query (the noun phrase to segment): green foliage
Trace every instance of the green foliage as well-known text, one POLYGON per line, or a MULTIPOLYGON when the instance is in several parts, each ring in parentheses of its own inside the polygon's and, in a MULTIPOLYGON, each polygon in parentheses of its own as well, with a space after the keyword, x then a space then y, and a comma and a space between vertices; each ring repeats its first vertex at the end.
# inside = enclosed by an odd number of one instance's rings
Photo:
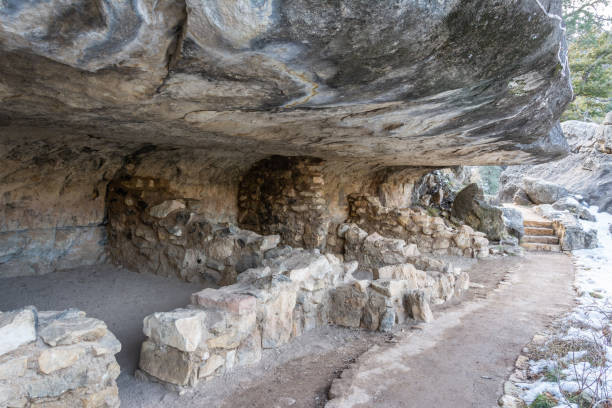
POLYGON ((583 396, 582 393, 575 393, 577 394, 570 395, 566 397, 567 401, 570 403, 575 404, 580 408, 592 408, 593 406, 592 402, 588 399, 583 396))
POLYGON ((547 370, 545 374, 544 375, 547 381, 552 382, 558 382, 562 377, 562 376, 558 370, 547 370))
POLYGON ((552 408, 556 406, 557 402, 552 398, 551 397, 544 394, 541 394, 537 396, 535 400, 531 403, 530 408, 552 408))
POLYGON ((563 115, 562 120, 577 120, 601 122, 606 113, 612 109, 612 0, 563 0, 564 20, 566 25, 568 44, 568 56, 575 98, 563 115))

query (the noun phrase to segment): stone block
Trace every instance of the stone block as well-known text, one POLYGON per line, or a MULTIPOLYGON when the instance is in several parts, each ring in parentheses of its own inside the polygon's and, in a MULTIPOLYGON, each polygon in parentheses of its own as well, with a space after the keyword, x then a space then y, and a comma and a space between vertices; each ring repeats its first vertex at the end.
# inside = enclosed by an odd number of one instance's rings
POLYGON ((172 384, 181 385, 186 385, 194 383, 198 373, 199 362, 192 360, 193 355, 168 346, 159 346, 149 340, 142 343, 139 366, 143 371, 161 380, 172 384))
POLYGON ((205 378, 214 375, 217 370, 225 365, 226 361, 225 357, 216 354, 209 357, 199 369, 198 378, 205 378))
POLYGON ((149 209, 149 213, 152 217, 159 218, 165 218, 171 213, 177 210, 185 208, 185 203, 181 200, 167 200, 155 206, 154 206, 149 209))
POLYGON ((0 358, 0 381, 5 380, 12 379, 23 376, 26 372, 27 368, 28 358, 27 356, 16 356, 12 358, 10 356, 6 356, 9 357, 4 359, 0 358))
POLYGON ((82 345, 72 345, 70 346, 60 346, 47 349, 41 352, 38 358, 39 371, 44 374, 49 374, 55 371, 69 367, 73 365, 85 354, 86 350, 82 345))
POLYGON ((382 319, 387 310, 387 306, 391 307, 388 303, 388 299, 384 296, 375 292, 371 292, 369 297, 365 305, 361 321, 362 326, 373 331, 378 330, 382 319))
POLYGON ((251 365, 255 364, 261 360, 262 355, 261 338, 261 334, 259 330, 255 330, 246 338, 242 342, 236 350, 236 366, 244 366, 251 365))
POLYGON ((330 296, 330 302, 329 315, 330 321, 337 325, 349 327, 360 327, 364 308, 367 301, 367 294, 357 289, 353 286, 342 286, 331 291, 330 296))
POLYGON ((412 264, 406 263, 401 264, 385 266, 378 268, 374 271, 374 279, 381 279, 404 280, 415 280, 418 273, 416 268, 412 264))
POLYGON ((62 318, 54 320, 40 330, 39 334, 45 343, 51 346, 66 345, 70 345, 85 341, 94 341, 100 339, 108 332, 106 324, 102 321, 92 318, 81 317, 76 319, 62 318))
POLYGON ((25 344, 27 344, 36 340, 36 309, 32 307, 28 307, 23 309, 0 314, 0 356, 16 349, 25 344))
POLYGON ((383 295, 387 297, 394 298, 401 297, 406 290, 409 283, 405 280, 396 280, 381 279, 372 281, 370 287, 374 290, 383 295))
POLYGON ((202 340, 206 340, 207 334, 205 323, 206 314, 204 311, 195 309, 176 309, 170 312, 155 313, 144 318, 143 329, 144 334, 158 344, 168 345, 185 352, 192 352, 196 350, 202 340))
POLYGON ((233 293, 228 290, 207 288, 192 295, 191 299, 191 303, 195 305, 202 306, 205 310, 209 308, 213 310, 238 314, 246 314, 251 313, 255 310, 256 304, 256 300, 254 296, 243 294, 233 293))
POLYGON ((420 290, 414 290, 407 293, 406 298, 406 302, 409 310, 413 319, 422 321, 429 322, 433 320, 433 315, 430 308, 429 301, 429 297, 424 291, 420 290))
POLYGON ((262 346, 264 349, 277 347, 288 342, 291 337, 293 326, 293 311, 295 307, 297 296, 295 291, 291 285, 284 285, 279 291, 266 302, 259 305, 257 313, 258 324, 261 330, 262 342, 262 346))

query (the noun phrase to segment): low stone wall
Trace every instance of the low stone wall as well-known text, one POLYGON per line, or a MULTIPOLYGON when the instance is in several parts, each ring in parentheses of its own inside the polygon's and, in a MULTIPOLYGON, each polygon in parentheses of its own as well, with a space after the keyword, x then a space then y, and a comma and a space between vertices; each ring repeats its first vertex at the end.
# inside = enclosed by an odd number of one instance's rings
MULTIPOLYGON (((440 254, 447 254, 481 258, 489 255, 488 241, 484 233, 475 231, 470 227, 464 225, 457 228, 450 225, 444 218, 429 215, 425 210, 404 208, 406 209, 391 208, 382 206, 378 198, 367 195, 350 195, 349 200, 350 209, 348 223, 353 223, 369 233, 378 233, 385 236, 401 239, 410 244, 415 244, 419 251, 440 254)), ((339 228, 339 235, 343 234, 339 228)))
POLYGON ((239 224, 244 228, 264 234, 279 234, 284 244, 296 247, 325 249, 327 233, 330 219, 324 194, 324 180, 322 172, 323 161, 315 158, 274 156, 257 163, 243 176, 239 186, 238 198, 239 224))
POLYGON ((115 381, 120 371, 114 355, 120 351, 121 345, 102 321, 86 317, 85 313, 74 309, 63 311, 39 311, 31 306, 23 309, 0 314, 0 406, 4 407, 91 408, 119 408, 118 388, 115 381))
MULTIPOLYGON (((163 313, 156 313, 145 318, 143 330, 148 339, 142 345, 140 361, 140 374, 144 377, 182 387, 189 387, 239 366, 253 364, 260 360, 263 349, 277 348, 308 330, 330 324, 386 331, 409 318, 428 321, 432 318, 429 303, 442 303, 468 287, 469 279, 467 274, 439 261, 430 272, 417 269, 404 258, 389 257, 384 249, 374 273, 376 279, 358 279, 354 276, 363 274, 357 261, 342 262, 337 256, 330 254, 322 255, 316 250, 293 249, 286 247, 268 250, 262 267, 250 269, 238 275, 238 283, 218 289, 206 289, 193 295, 187 307, 163 313)), ((413 259, 427 263, 426 259, 414 254, 413 259)), ((401 240, 390 239, 398 242, 399 247, 408 245, 401 240)))
POLYGON ((111 182, 108 189, 109 225, 109 250, 113 261, 135 271, 150 272, 165 276, 176 276, 187 281, 208 281, 220 285, 233 284, 236 280, 236 275, 244 270, 261 265, 264 252, 276 246, 281 238, 277 235, 262 236, 254 232, 240 229, 229 223, 214 223, 200 213, 203 203, 199 200, 180 197, 177 192, 171 191, 163 180, 149 178, 128 177, 111 182))

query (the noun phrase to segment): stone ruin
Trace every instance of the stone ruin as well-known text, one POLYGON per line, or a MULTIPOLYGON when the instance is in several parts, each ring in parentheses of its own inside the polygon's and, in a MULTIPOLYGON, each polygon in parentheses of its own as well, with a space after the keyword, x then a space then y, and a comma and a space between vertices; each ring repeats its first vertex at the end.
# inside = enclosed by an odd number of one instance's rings
POLYGON ((105 323, 97 319, 86 317, 85 313, 74 309, 62 311, 39 311, 34 307, 27 307, 17 311, 0 313, 0 406, 15 408, 20 407, 75 408, 86 407, 117 408, 120 406, 116 381, 120 370, 114 356, 121 350, 121 344, 107 328, 105 323))
MULTIPOLYGON (((416 269, 409 261, 419 257, 414 245, 407 245, 402 240, 381 238, 377 233, 366 237, 377 244, 376 263, 380 266, 373 269, 375 279, 357 278, 359 265, 357 261, 343 262, 333 254, 324 255, 315 250, 279 248, 268 251, 261 267, 250 269, 238 275, 238 283, 217 289, 205 289, 192 295, 191 304, 183 308, 152 314, 144 319, 144 332, 148 339, 142 344, 140 360, 140 376, 180 387, 190 387, 238 367, 253 364, 260 361, 263 349, 277 348, 306 331, 329 324, 373 330, 390 331, 394 325, 409 319, 428 321, 432 318, 430 302, 441 304, 467 289, 469 278, 466 273, 433 259, 423 258, 422 264, 430 264, 425 271, 416 269)), ((351 224, 347 236, 353 231, 357 234, 367 236, 366 232, 351 224)))
MULTIPOLYGON (((127 269, 216 286, 193 295, 192 304, 171 312, 161 311, 145 319, 141 375, 181 387, 258 360, 262 349, 277 346, 314 327, 329 323, 384 331, 408 318, 431 319, 429 304, 445 302, 466 287, 467 275, 437 257, 450 255, 482 258, 489 254, 487 237, 469 227, 454 224, 414 205, 447 201, 433 185, 418 203, 412 200, 419 179, 434 169, 463 165, 541 163, 567 155, 567 146, 557 120, 572 97, 559 0, 502 2, 461 0, 425 5, 415 2, 322 2, 315 0, 287 2, 170 1, 69 0, 0 2, 0 278, 38 275, 68 268, 112 262, 127 269)), ((33 339, 0 357, 0 367, 10 357, 32 352, 22 376, 0 380, 0 397, 28 406, 38 398, 59 398, 59 406, 70 406, 69 398, 93 398, 90 406, 115 406, 113 349, 102 356, 94 355, 101 338, 81 338, 73 344, 52 346, 41 335, 51 312, 37 312, 40 318, 33 339), (47 374, 39 372, 38 353, 52 353, 62 346, 83 352, 73 365, 47 374), (40 378, 54 381, 67 372, 64 395, 50 390, 27 394, 40 378), (84 362, 106 371, 103 380, 76 375, 84 362)), ((10 327, 11 312, 6 312, 0 328, 10 327)), ((67 311, 74 324, 87 317, 67 311)))

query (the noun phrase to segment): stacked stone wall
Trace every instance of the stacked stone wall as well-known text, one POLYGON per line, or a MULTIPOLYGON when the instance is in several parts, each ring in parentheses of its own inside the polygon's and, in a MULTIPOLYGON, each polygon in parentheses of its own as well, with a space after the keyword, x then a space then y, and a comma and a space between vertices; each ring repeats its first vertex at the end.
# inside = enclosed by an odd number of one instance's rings
POLYGON ((330 218, 325 197, 323 172, 322 174, 323 163, 320 159, 304 157, 288 157, 274 156, 257 163, 244 175, 239 185, 238 200, 238 220, 241 227, 263 234, 280 234, 283 243, 296 247, 325 249, 330 218))
POLYGON ((39 311, 31 306, 23 309, 0 314, 0 406, 18 408, 30 407, 95 408, 119 408, 118 388, 115 381, 120 370, 114 356, 122 346, 102 321, 86 317, 85 313, 74 309, 63 311, 39 311))
POLYGON ((382 237, 376 233, 369 235, 355 225, 350 225, 345 232, 348 242, 356 248, 360 242, 374 242, 367 258, 359 258, 363 266, 356 260, 344 262, 336 255, 322 254, 317 250, 292 249, 288 247, 280 247, 268 251, 261 267, 250 269, 238 275, 237 283, 217 289, 206 289, 192 295, 191 304, 184 308, 148 316, 144 321, 144 334, 148 337, 142 345, 139 374, 143 377, 181 387, 190 387, 231 370, 235 367, 253 364, 261 360, 262 350, 276 348, 309 330, 330 324, 386 331, 408 319, 428 321, 433 317, 429 305, 444 303, 467 288, 470 276, 451 265, 419 254, 413 244, 407 244, 402 240, 382 237), (357 279, 368 270, 374 279, 357 279), (353 241, 352 234, 360 237, 353 241))
POLYGON ((353 194, 348 197, 349 205, 349 213, 348 222, 353 223, 370 233, 377 232, 384 236, 401 239, 409 243, 415 244, 420 251, 438 254, 447 254, 471 257, 485 257, 489 255, 488 241, 484 233, 476 231, 466 225, 458 226, 451 225, 444 218, 430 215, 424 210, 419 208, 390 208, 382 205, 377 197, 367 195, 353 194))
POLYGON ((113 261, 135 271, 150 272, 165 276, 175 276, 187 281, 200 281, 223 285, 235 283, 237 273, 261 265, 265 251, 276 246, 280 238, 276 236, 262 236, 251 231, 242 230, 229 223, 214 223, 200 213, 205 203, 200 200, 181 196, 179 192, 170 189, 168 181, 161 179, 126 176, 113 181, 108 188, 108 220, 109 250, 113 261))

